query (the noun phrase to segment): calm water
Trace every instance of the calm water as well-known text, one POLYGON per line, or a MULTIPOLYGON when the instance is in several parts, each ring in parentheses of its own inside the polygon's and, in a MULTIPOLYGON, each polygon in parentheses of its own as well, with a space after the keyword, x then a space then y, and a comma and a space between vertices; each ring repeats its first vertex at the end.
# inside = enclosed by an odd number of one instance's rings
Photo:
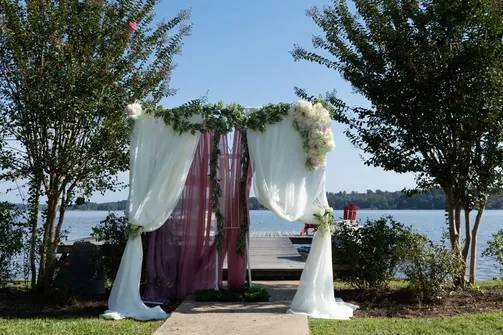
MULTIPOLYGON (((444 211, 440 210, 359 210, 358 217, 362 220, 378 218, 385 215, 391 215, 397 220, 406 225, 411 226, 413 230, 426 235, 435 242, 440 242, 446 230, 444 211)), ((492 234, 503 228, 503 210, 490 210, 485 213, 484 218, 479 231, 478 262, 478 279, 490 279, 500 276, 499 266, 494 259, 483 257, 481 255, 482 251, 486 248, 487 241, 492 234)), ((108 212, 102 211, 67 211, 65 215, 65 226, 69 233, 68 239, 75 239, 89 236, 92 227, 94 226, 106 216, 108 212)), ((297 222, 291 223, 280 219, 275 216, 269 211, 251 211, 251 232, 298 232, 303 228, 303 224, 297 222)), ((338 216, 342 216, 342 211, 334 213, 338 216)))

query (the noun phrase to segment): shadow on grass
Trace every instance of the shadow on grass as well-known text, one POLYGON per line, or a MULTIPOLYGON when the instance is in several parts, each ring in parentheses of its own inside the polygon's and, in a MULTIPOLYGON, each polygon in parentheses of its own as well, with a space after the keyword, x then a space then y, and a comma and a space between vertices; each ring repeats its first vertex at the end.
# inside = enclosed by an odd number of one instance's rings
MULTIPOLYGON (((94 319, 99 317, 107 308, 107 296, 103 295, 74 298, 62 298, 56 294, 48 295, 36 294, 24 289, 14 288, 5 288, 0 290, 0 318, 5 319, 49 319, 60 320, 80 318, 85 319, 94 319)), ((165 311, 170 312, 174 310, 179 303, 171 305, 163 305, 161 306, 165 311)))

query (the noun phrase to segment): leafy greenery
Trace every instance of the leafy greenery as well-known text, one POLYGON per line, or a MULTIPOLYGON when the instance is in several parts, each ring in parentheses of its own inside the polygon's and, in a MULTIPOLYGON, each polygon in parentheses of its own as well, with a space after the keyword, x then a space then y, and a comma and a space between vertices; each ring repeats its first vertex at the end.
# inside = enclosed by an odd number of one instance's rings
POLYGON ((103 256, 103 263, 105 275, 105 279, 107 283, 112 284, 119 267, 123 251, 125 247, 129 233, 128 232, 128 228, 129 226, 127 217, 123 216, 119 217, 113 213, 109 213, 105 219, 96 226, 92 228, 91 236, 95 237, 97 241, 103 241, 104 243, 101 248, 103 256))
POLYGON ((488 247, 484 250, 483 255, 486 256, 490 256, 495 257, 498 262, 500 263, 501 267, 501 271, 503 274, 503 229, 501 230, 500 230, 496 233, 492 235, 492 237, 488 242, 488 247))
POLYGON ((84 318, 70 317, 57 319, 45 318, 12 318, 14 319, 4 318, 0 319, 0 333, 12 335, 52 335, 56 334, 61 335, 121 335, 125 334, 146 335, 150 335, 162 324, 158 321, 148 322, 140 322, 133 320, 123 320, 120 322, 111 322, 108 320, 104 320, 97 318, 84 318))
POLYGON ((21 251, 22 247, 23 233, 23 229, 19 222, 20 217, 20 213, 14 205, 6 202, 0 202, 0 286, 5 285, 8 280, 12 279, 13 271, 13 265, 14 257, 18 255, 21 251))
MULTIPOLYGON (((1 0, 0 5, 0 159, 3 169, 2 177, 11 180, 25 178, 30 184, 30 207, 37 209, 39 197, 47 200, 38 273, 38 287, 49 292, 53 280, 56 262, 55 251, 61 239, 65 210, 76 196, 87 197, 94 192, 102 192, 120 187, 116 177, 118 172, 126 170, 128 166, 128 142, 130 126, 123 114, 124 105, 138 100, 154 106, 162 98, 173 93, 168 84, 173 65, 173 58, 180 50, 184 37, 191 31, 187 21, 190 13, 184 10, 167 22, 153 23, 157 0, 44 1, 40 2, 11 0, 1 0), (131 29, 130 23, 135 23, 136 29, 131 29)), ((37 213, 33 209, 31 215, 33 223, 37 213)))
POLYGON ((452 288, 453 279, 462 274, 463 268, 455 252, 440 245, 434 245, 425 237, 417 236, 405 251, 406 255, 400 268, 405 275, 408 282, 408 287, 412 289, 415 293, 419 302, 426 302, 439 301, 448 294, 452 288))
POLYGON ((311 334, 316 335, 373 335, 377 334, 382 335, 448 335, 452 334, 463 335, 472 335, 503 334, 503 312, 495 312, 449 317, 407 319, 401 318, 359 318, 355 319, 350 322, 329 320, 313 319, 309 320, 311 334))
POLYGON ((503 103, 501 99, 503 92, 503 6, 491 0, 452 1, 438 0, 431 1, 419 0, 396 1, 332 0, 330 6, 309 10, 310 15, 324 35, 313 37, 314 47, 322 50, 318 54, 296 46, 293 52, 294 58, 318 63, 337 71, 362 95, 371 102, 372 108, 352 108, 348 115, 349 130, 347 134, 352 142, 364 151, 367 164, 402 173, 409 172, 415 173, 419 191, 440 187, 446 195, 446 206, 451 246, 465 263, 470 255, 470 281, 474 283, 478 232, 488 196, 501 191, 503 162, 503 103), (475 209, 478 214, 474 224, 470 223, 469 213, 475 209), (463 222, 466 239, 463 244, 460 237, 463 222), (465 212, 463 221, 460 212, 465 212))
POLYGON ((415 236, 409 229, 388 216, 375 220, 368 220, 363 226, 358 228, 350 225, 341 225, 337 227, 333 236, 335 243, 333 243, 333 262, 339 265, 347 265, 348 269, 337 273, 339 278, 350 283, 353 287, 378 289, 387 287, 389 282, 393 279, 406 250, 414 242, 415 236))
POLYGON ((225 289, 213 290, 215 289, 200 290, 195 292, 195 301, 218 302, 239 302, 243 301, 248 302, 264 302, 269 301, 269 294, 265 288, 261 287, 253 286, 255 287, 248 288, 241 290, 229 290, 225 289))
POLYGON ((270 104, 263 107, 257 110, 252 112, 249 116, 246 122, 246 127, 253 130, 260 131, 264 131, 267 125, 272 124, 279 122, 287 115, 290 108, 290 104, 284 103, 278 104, 270 104))

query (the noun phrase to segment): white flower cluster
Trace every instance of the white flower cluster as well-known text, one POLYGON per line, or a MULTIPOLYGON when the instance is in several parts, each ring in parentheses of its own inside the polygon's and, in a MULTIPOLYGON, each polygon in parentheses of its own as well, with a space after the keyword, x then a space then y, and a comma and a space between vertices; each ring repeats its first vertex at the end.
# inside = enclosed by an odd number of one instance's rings
POLYGON ((307 154, 306 165, 309 169, 314 170, 326 164, 326 154, 335 148, 333 136, 330 126, 331 122, 331 118, 327 109, 320 103, 313 104, 302 100, 291 106, 289 113, 294 118, 294 126, 301 134, 303 138, 304 148, 307 154))
POLYGON ((142 106, 138 103, 134 103, 132 104, 128 104, 125 108, 125 112, 130 118, 135 119, 139 117, 142 113, 142 106))

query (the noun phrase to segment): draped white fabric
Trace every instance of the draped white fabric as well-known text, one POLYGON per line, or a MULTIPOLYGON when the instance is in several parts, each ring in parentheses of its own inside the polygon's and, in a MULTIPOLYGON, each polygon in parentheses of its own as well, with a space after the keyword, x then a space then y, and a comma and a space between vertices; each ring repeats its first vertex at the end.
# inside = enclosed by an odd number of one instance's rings
MULTIPOLYGON (((130 185, 128 211, 128 219, 131 224, 142 226, 143 231, 148 232, 160 228, 171 214, 182 192, 195 152, 199 137, 199 133, 193 135, 189 133, 179 134, 170 127, 165 125, 164 120, 147 115, 142 115, 137 118, 131 141, 130 164, 130 185)), ((123 254, 118 272, 115 279, 108 303, 108 310, 101 316, 112 319, 133 318, 139 320, 164 319, 168 316, 159 306, 151 308, 142 303, 139 291, 143 254, 141 236, 129 238, 123 254)))
POLYGON ((334 297, 332 262, 331 235, 327 232, 317 231, 314 236, 308 258, 301 276, 300 283, 295 296, 291 304, 289 312, 295 314, 302 314, 317 318, 347 320, 353 316, 353 312, 358 306, 344 302, 340 299, 334 297))
MULTIPOLYGON (((255 194, 261 204, 270 209, 281 218, 290 221, 298 220, 311 223, 316 223, 313 214, 329 207, 325 191, 325 172, 324 167, 314 171, 307 170, 305 163, 305 153, 302 146, 302 139, 299 133, 292 127, 292 120, 288 115, 281 122, 270 125, 262 132, 248 130, 248 145, 254 173, 254 188, 255 194)), ((313 238, 311 249, 302 274, 300 284, 290 307, 289 313, 304 314, 315 318, 349 319, 352 315, 357 306, 345 303, 341 300, 334 297, 331 243, 331 234, 318 231, 313 238)))
POLYGON ((306 155, 303 149, 301 136, 292 126, 292 118, 287 115, 282 121, 268 126, 264 132, 248 130, 248 145, 254 173, 253 181, 255 195, 261 204, 268 208, 281 218, 290 221, 300 220, 304 222, 315 223, 313 214, 326 207, 326 197, 324 192, 325 172, 323 167, 311 172, 305 166, 306 155))

